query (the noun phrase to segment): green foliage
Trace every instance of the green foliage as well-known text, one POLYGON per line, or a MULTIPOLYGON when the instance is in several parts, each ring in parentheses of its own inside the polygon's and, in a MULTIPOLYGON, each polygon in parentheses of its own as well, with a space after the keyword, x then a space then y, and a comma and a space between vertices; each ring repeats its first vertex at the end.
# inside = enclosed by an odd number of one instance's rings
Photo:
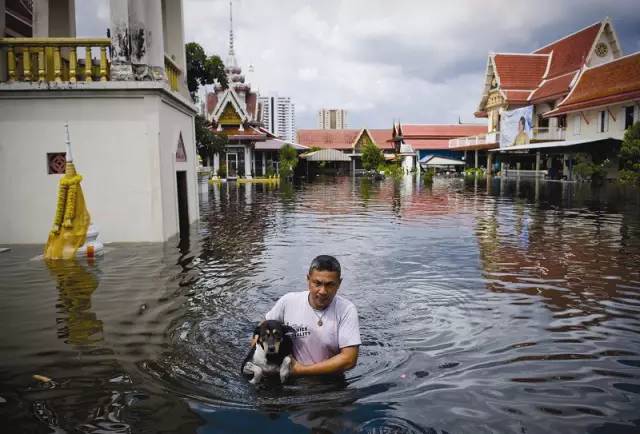
POLYGON ((266 168, 265 174, 267 178, 271 178, 275 177, 276 173, 272 166, 270 166, 266 168))
POLYGON ((465 176, 478 176, 480 177, 485 176, 485 169, 481 167, 475 168, 471 167, 469 168, 465 168, 464 172, 465 176))
POLYGON ((296 166, 298 162, 298 158, 297 151, 290 144, 286 144, 281 147, 279 154, 280 168, 280 178, 288 178, 292 176, 296 166))
POLYGON ((187 84, 191 97, 195 100, 196 94, 199 87, 206 84, 213 84, 216 79, 225 88, 228 86, 227 79, 224 69, 224 65, 220 57, 215 55, 207 56, 202 46, 195 42, 190 42, 185 45, 187 73, 187 84))
POLYGON ((619 182, 623 184, 635 185, 640 186, 640 122, 636 122, 625 132, 619 155, 622 168, 619 173, 619 182))
POLYGON ((611 162, 607 158, 599 163, 594 162, 593 156, 586 153, 578 153, 576 156, 576 164, 574 167, 575 174, 582 180, 590 180, 594 183, 601 183, 606 178, 607 170, 611 162))
POLYGON ((214 154, 223 152, 228 143, 228 139, 226 135, 213 133, 210 128, 210 124, 204 117, 197 115, 194 120, 195 126, 195 132, 196 146, 199 154, 203 159, 203 160, 211 162, 214 154))
POLYGON ((377 168, 380 164, 384 163, 384 156, 382 151, 374 144, 368 141, 362 148, 362 164, 364 169, 368 171, 377 168))
POLYGON ((221 163, 217 172, 217 176, 220 178, 226 178, 227 174, 227 172, 226 165, 221 163))
POLYGON ((390 162, 386 163, 382 163, 376 167, 378 171, 384 173, 384 175, 392 178, 397 180, 403 178, 404 172, 402 166, 400 162, 390 162))
POLYGON ((435 175, 435 169, 428 169, 424 171, 422 178, 425 185, 432 185, 433 183, 433 179, 435 175))

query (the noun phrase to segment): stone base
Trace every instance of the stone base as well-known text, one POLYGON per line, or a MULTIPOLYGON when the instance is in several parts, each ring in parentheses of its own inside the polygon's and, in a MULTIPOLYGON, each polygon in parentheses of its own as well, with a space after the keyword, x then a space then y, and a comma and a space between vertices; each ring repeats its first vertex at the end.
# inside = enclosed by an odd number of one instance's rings
POLYGON ((113 81, 130 81, 135 79, 131 64, 115 64, 117 65, 112 64, 110 68, 110 79, 113 81))

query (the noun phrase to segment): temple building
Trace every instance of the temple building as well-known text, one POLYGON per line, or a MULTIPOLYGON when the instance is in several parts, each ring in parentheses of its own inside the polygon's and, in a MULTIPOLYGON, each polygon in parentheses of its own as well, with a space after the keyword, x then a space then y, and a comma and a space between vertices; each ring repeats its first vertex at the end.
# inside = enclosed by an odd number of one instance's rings
POLYGON ((363 146, 368 143, 372 143, 383 151, 386 159, 395 159, 395 150, 393 140, 392 131, 388 129, 365 129, 299 129, 297 133, 298 143, 311 149, 328 150, 326 149, 338 151, 338 153, 333 152, 324 154, 327 162, 333 161, 337 162, 342 161, 349 161, 349 166, 342 167, 342 174, 353 173, 363 170, 361 158, 363 146))
POLYGON ((235 55, 232 14, 230 9, 229 49, 225 64, 225 71, 228 82, 228 88, 224 88, 219 82, 214 85, 214 92, 207 94, 207 118, 212 124, 213 132, 217 134, 224 134, 228 139, 229 143, 226 147, 222 162, 218 154, 214 154, 214 174, 220 173, 220 166, 224 167, 223 171, 228 179, 260 177, 279 172, 278 156, 280 148, 288 143, 299 151, 307 150, 306 146, 301 146, 290 141, 283 140, 264 128, 261 118, 262 112, 257 93, 252 90, 250 84, 245 82, 245 77, 235 55))
MULTIPOLYGON (((569 133, 567 111, 554 111, 570 94, 585 71, 613 62, 622 57, 622 49, 611 21, 607 18, 560 39, 528 53, 490 53, 487 62, 484 87, 479 105, 475 115, 487 119, 487 131, 481 134, 450 140, 450 149, 474 152, 476 165, 486 166, 489 172, 503 171, 507 168, 528 169, 535 174, 551 170, 560 172, 559 177, 571 179, 571 166, 575 161, 575 152, 585 152, 585 139, 593 142, 602 140, 602 136, 588 136, 581 134, 581 143, 573 143, 573 135, 569 133), (506 125, 506 119, 519 109, 530 110, 531 118, 521 122, 528 138, 505 145, 507 131, 500 125, 506 125)), ((623 86, 628 78, 617 76, 618 84, 623 86)), ((615 146, 615 137, 606 146, 615 146)), ((608 109, 606 119, 611 116, 608 109)))
POLYGON ((427 167, 437 162, 444 166, 447 165, 451 166, 461 164, 466 154, 462 151, 453 150, 449 148, 449 140, 456 138, 479 134, 487 130, 483 124, 402 124, 398 122, 394 124, 392 131, 392 141, 395 145, 395 149, 402 159, 402 164, 406 173, 415 169, 420 171, 421 167, 427 167))
POLYGON ((9 35, 0 40, 0 193, 5 209, 0 215, 0 243, 45 243, 54 216, 59 178, 65 173, 65 123, 68 121, 75 163, 84 177, 82 183, 87 207, 105 242, 165 241, 199 219, 194 132, 195 107, 187 89, 182 0, 139 1, 129 0, 110 0, 110 37, 76 38, 75 0, 36 0, 28 2, 0 0, 0 35, 9 35), (17 7, 32 5, 31 23, 26 23, 30 15, 17 7))

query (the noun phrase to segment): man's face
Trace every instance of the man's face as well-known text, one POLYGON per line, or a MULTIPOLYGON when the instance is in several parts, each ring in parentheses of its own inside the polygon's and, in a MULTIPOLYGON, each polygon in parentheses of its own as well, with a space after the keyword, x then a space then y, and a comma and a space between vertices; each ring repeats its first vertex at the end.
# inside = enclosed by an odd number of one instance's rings
POLYGON ((310 296, 309 295, 309 300, 312 306, 317 309, 323 309, 329 306, 336 294, 341 284, 341 278, 339 277, 337 272, 329 271, 323 271, 313 270, 307 277, 310 296))

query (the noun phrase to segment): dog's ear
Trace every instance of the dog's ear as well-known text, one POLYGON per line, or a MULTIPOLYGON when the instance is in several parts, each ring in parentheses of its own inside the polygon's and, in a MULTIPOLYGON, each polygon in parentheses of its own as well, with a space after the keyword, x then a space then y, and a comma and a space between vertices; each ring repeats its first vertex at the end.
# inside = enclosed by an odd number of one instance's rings
POLYGON ((253 332, 253 336, 259 336, 260 334, 260 328, 261 326, 259 325, 257 326, 256 326, 253 332))

